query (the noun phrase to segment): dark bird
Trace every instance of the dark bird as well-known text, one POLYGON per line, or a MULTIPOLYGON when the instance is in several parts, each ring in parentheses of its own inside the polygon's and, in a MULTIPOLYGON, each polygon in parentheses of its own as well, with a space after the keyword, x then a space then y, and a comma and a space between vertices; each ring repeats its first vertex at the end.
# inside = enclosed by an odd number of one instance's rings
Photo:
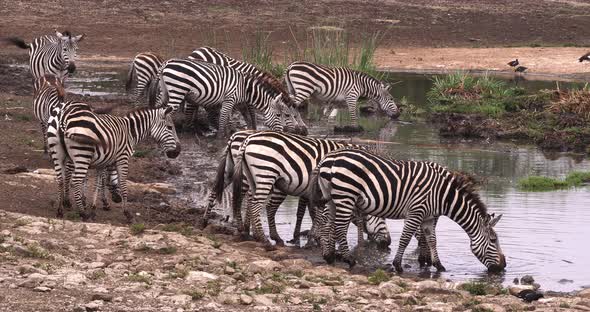
POLYGON ((518 297, 529 303, 533 301, 539 300, 539 299, 544 297, 545 296, 541 293, 537 291, 530 289, 524 289, 526 290, 522 290, 517 296, 518 297))
POLYGON ((518 59, 516 59, 507 63, 509 66, 514 67, 518 65, 519 65, 519 63, 518 59))
POLYGON ((588 61, 590 61, 590 52, 585 54, 579 58, 579 62, 588 61))
POLYGON ((525 72, 528 68, 523 66, 519 66, 515 68, 514 71, 517 72, 521 72, 519 73, 525 72))

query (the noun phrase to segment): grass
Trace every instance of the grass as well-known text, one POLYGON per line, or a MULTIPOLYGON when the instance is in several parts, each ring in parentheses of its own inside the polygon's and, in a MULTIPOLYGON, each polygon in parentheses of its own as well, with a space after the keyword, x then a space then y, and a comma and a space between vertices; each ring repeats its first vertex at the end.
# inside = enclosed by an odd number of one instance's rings
POLYGON ((278 294, 283 292, 285 288, 285 286, 277 282, 263 282, 261 286, 254 291, 258 294, 278 294))
POLYGON ((104 278, 107 276, 105 271, 101 269, 100 270, 96 270, 92 272, 87 274, 86 277, 91 280, 99 280, 104 278))
POLYGON ((185 236, 189 236, 194 233, 193 232, 193 228, 185 223, 183 222, 179 222, 181 223, 172 223, 164 225, 161 229, 161 230, 169 232, 176 232, 181 234, 185 236))
POLYGON ((203 297, 204 299, 205 294, 204 292, 200 290, 192 289, 193 290, 186 291, 185 294, 190 296, 194 302, 202 299, 203 297))
POLYGON ((32 116, 28 114, 22 114, 18 113, 13 115, 14 119, 18 121, 23 121, 27 122, 32 120, 32 116))
POLYGON ((79 211, 69 211, 64 214, 65 219, 72 221, 79 221, 81 218, 79 211))
POLYGON ((150 150, 145 150, 139 149, 134 152, 133 157, 144 158, 148 157, 149 156, 151 152, 150 150))
POLYGON ((368 282, 373 285, 378 285, 383 282, 386 282, 390 280, 390 276, 386 272, 381 269, 378 269, 368 276, 368 282))
POLYGON ((508 111, 514 111, 524 94, 524 89, 517 87, 513 87, 502 81, 488 76, 480 77, 476 77, 462 73, 455 73, 444 76, 435 76, 433 79, 433 87, 427 92, 427 98, 431 106, 430 109, 434 112, 450 112, 470 114, 479 114, 492 117, 498 117, 508 111))
POLYGON ((151 284, 151 279, 150 277, 146 275, 142 275, 136 273, 129 275, 127 278, 128 281, 133 282, 149 284, 151 284))
POLYGON ((590 182, 590 172, 579 172, 575 171, 568 174, 564 180, 540 176, 530 176, 526 178, 519 180, 518 185, 519 189, 526 191, 548 191, 562 189, 566 189, 572 187, 578 187, 590 182))
POLYGON ((270 33, 265 34, 261 32, 256 32, 255 36, 254 43, 248 47, 244 47, 242 50, 242 57, 245 62, 256 65, 258 68, 270 73, 277 77, 281 77, 283 75, 285 68, 285 64, 278 64, 273 62, 273 50, 268 41, 270 33))
POLYGON ((222 289, 221 290, 221 285, 219 281, 217 280, 210 280, 212 281, 208 281, 206 286, 207 288, 207 293, 211 296, 215 297, 218 296, 222 289))
POLYGON ((25 256, 30 258, 43 259, 52 259, 52 258, 51 254, 41 247, 35 244, 31 244, 26 246, 26 252, 25 256))
POLYGON ((138 235, 142 234, 145 230, 146 229, 145 224, 141 223, 135 223, 131 225, 130 226, 130 230, 132 235, 138 235))
POLYGON ((173 246, 168 246, 157 249, 157 253, 167 255, 174 254, 177 252, 177 248, 173 246))
POLYGON ((489 308, 478 306, 474 306, 476 307, 472 307, 471 311, 474 312, 493 312, 495 311, 489 308))
POLYGON ((485 283, 477 282, 470 282, 460 285, 460 289, 466 290, 467 291, 472 295, 479 296, 488 294, 487 293, 487 286, 485 283))

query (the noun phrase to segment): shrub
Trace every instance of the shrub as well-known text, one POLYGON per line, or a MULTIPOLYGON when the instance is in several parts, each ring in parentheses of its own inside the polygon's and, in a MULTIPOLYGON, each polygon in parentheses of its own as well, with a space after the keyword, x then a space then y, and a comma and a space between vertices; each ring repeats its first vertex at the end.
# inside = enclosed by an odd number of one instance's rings
POLYGON ((381 269, 378 269, 368 276, 368 282, 373 285, 378 285, 383 282, 386 282, 390 280, 390 276, 386 272, 381 269))

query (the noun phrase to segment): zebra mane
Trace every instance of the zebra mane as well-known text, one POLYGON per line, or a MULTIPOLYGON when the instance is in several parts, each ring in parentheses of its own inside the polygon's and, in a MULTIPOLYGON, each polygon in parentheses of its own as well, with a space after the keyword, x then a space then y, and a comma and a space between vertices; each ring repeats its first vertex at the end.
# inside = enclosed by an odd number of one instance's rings
POLYGON ((368 74, 363 72, 351 69, 350 70, 361 78, 364 78, 378 85, 382 85, 383 83, 379 80, 371 75, 368 74))
POLYGON ((287 91, 283 85, 278 79, 268 72, 259 69, 259 74, 245 74, 256 81, 265 89, 269 91, 274 95, 281 94, 283 102, 289 107, 293 107, 294 103, 290 96, 289 96, 287 91))
POLYGON ((466 197, 467 201, 471 201, 471 202, 479 211, 481 215, 485 218, 488 214, 487 207, 482 201, 477 191, 477 187, 480 182, 472 176, 464 172, 458 171, 449 171, 449 176, 452 180, 452 186, 459 190, 460 193, 466 197))

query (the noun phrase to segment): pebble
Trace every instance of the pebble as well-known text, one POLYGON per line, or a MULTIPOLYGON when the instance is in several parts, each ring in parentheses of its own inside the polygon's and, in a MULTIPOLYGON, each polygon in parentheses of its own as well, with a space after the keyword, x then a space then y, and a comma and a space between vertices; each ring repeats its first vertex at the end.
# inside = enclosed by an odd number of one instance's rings
POLYGON ((530 275, 525 275, 520 279, 520 283, 524 285, 531 285, 535 282, 534 278, 530 275))
POLYGON ((252 304, 253 300, 253 298, 245 294, 241 294, 239 298, 241 303, 247 305, 248 305, 252 304))
POLYGON ((47 292, 51 291, 51 288, 42 286, 37 286, 39 287, 36 287, 32 290, 39 292, 47 292))

